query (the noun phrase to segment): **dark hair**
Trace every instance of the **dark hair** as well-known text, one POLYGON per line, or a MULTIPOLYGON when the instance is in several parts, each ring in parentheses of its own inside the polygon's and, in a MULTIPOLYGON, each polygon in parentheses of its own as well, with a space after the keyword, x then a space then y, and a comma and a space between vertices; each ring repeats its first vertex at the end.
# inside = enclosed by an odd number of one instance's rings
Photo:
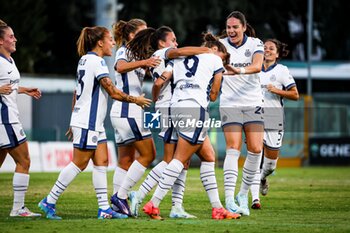
MULTIPOLYGON (((242 13, 238 11, 232 11, 227 17, 227 19, 232 18, 236 18, 240 20, 243 26, 246 26, 246 29, 245 34, 250 37, 256 37, 256 33, 254 28, 248 23, 243 13, 242 13)), ((220 38, 224 38, 227 37, 227 33, 224 29, 220 35, 220 38)))
POLYGON ((128 51, 128 55, 130 59, 141 60, 148 59, 155 51, 159 49, 158 47, 159 43, 160 40, 165 41, 166 39, 167 34, 173 32, 173 31, 170 27, 166 26, 162 26, 157 29, 152 28, 150 27, 146 29, 139 32, 134 38, 134 39, 127 44, 128 51))
POLYGON ((232 12, 228 15, 226 19, 233 18, 239 19, 244 27, 245 26, 247 25, 247 21, 245 15, 239 11, 234 11, 232 12))
POLYGON ((245 34, 250 37, 256 37, 255 29, 248 23, 246 25, 246 29, 245 34))
POLYGON ((89 51, 90 51, 96 47, 98 41, 103 39, 106 34, 110 32, 109 31, 106 27, 94 26, 96 27, 85 27, 83 28, 77 41, 77 49, 79 56, 83 56, 84 55, 89 51))
POLYGON ((144 20, 135 18, 128 21, 128 22, 121 20, 116 23, 112 25, 114 39, 115 39, 117 47, 119 47, 124 44, 125 44, 129 41, 129 37, 130 33, 134 33, 138 28, 139 26, 146 25, 147 27, 147 23, 144 20))
POLYGON ((279 55, 280 56, 276 59, 279 60, 284 57, 285 57, 289 54, 289 50, 286 49, 286 48, 288 45, 279 41, 280 40, 274 39, 268 39, 264 41, 267 42, 271 42, 275 44, 277 49, 277 52, 279 55))
POLYGON ((5 33, 5 29, 9 28, 9 27, 5 22, 0 19, 0 38, 4 38, 3 37, 5 33))
POLYGON ((206 32, 202 34, 203 38, 203 42, 204 41, 202 45, 203 46, 210 48, 214 47, 215 45, 218 49, 218 50, 226 55, 225 59, 223 61, 224 65, 228 64, 230 59, 230 55, 227 51, 226 47, 220 42, 218 37, 214 36, 213 34, 209 32, 206 32))

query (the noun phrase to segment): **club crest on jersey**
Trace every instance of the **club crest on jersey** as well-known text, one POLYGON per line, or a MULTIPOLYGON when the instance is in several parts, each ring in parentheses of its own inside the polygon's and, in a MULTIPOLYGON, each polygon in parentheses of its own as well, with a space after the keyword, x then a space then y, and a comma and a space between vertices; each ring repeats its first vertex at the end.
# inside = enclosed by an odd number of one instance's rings
POLYGON ((23 136, 25 136, 23 129, 20 130, 20 135, 23 136))
POLYGON ((161 117, 160 119, 161 114, 159 110, 156 110, 158 111, 154 113, 150 112, 144 112, 144 116, 143 125, 145 129, 156 129, 161 127, 161 117))
POLYGON ((270 80, 271 82, 275 82, 276 80, 276 76, 274 74, 270 76, 270 80))
POLYGON ((251 55, 251 53, 249 49, 247 49, 244 54, 245 54, 246 57, 250 57, 251 55))

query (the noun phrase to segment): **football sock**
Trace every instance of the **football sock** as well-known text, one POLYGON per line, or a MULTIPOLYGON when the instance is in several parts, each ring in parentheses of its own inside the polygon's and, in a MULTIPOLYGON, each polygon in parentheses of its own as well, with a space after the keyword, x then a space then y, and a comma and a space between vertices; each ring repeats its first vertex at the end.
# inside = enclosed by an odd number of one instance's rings
POLYGON ((146 169, 143 165, 136 160, 131 164, 131 165, 121 186, 118 191, 118 195, 117 193, 118 198, 123 199, 127 199, 127 194, 132 188, 142 177, 146 169))
POLYGON ((144 181, 141 185, 138 192, 138 195, 141 200, 142 201, 146 196, 153 188, 158 182, 164 170, 168 164, 164 161, 162 161, 156 165, 149 173, 144 181))
POLYGON ((184 195, 186 178, 187 174, 187 170, 185 169, 183 169, 175 182, 173 186, 172 195, 172 205, 174 206, 181 207, 183 203, 183 199, 184 195))
POLYGON ((94 166, 93 169, 92 175, 93 181, 93 185, 95 190, 99 208, 103 210, 107 210, 110 206, 109 205, 107 193, 107 166, 94 166))
POLYGON ((115 194, 119 189, 122 183, 125 178, 127 171, 117 166, 115 169, 113 179, 113 194, 115 194))
POLYGON ((47 197, 47 202, 51 204, 56 204, 57 201, 59 197, 65 190, 68 186, 81 171, 73 162, 71 162, 60 172, 59 176, 47 197))
POLYGON ((215 167, 214 169, 215 163, 213 162, 201 162, 200 171, 200 175, 202 183, 206 191, 209 198, 211 204, 213 208, 221 208, 222 206, 219 197, 217 185, 215 174, 215 167))
POLYGON ((242 182, 239 193, 242 194, 247 195, 250 187, 253 182, 256 172, 259 170, 261 159, 262 152, 256 154, 249 151, 248 151, 243 168, 242 181, 242 182))
POLYGON ((29 177, 31 177, 27 174, 21 173, 16 173, 15 171, 13 178, 13 188, 14 194, 13 205, 12 209, 15 210, 17 210, 23 207, 24 205, 24 201, 26 192, 28 188, 29 182, 29 177))
POLYGON ((240 155, 240 151, 233 149, 230 149, 226 150, 226 155, 223 166, 224 178, 225 198, 234 197, 235 193, 235 189, 238 175, 238 160, 240 155))
POLYGON ((250 188, 252 196, 252 201, 256 200, 254 199, 259 199, 259 195, 260 179, 261 175, 260 173, 260 169, 258 169, 258 170, 255 174, 253 181, 250 188))
POLYGON ((266 177, 273 173, 275 171, 277 164, 277 160, 279 159, 270 159, 266 157, 264 157, 263 167, 262 169, 261 180, 267 179, 266 178, 266 177))
POLYGON ((173 185, 177 179, 183 169, 184 166, 181 161, 177 160, 178 159, 173 159, 165 169, 160 180, 151 200, 156 208, 157 207, 158 207, 161 201, 173 185))

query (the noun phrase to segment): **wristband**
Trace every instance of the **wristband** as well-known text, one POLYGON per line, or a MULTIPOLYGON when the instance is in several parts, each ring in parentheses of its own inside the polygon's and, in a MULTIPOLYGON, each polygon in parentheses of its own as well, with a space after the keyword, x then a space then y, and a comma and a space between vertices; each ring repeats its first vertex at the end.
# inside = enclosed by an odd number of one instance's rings
POLYGON ((245 74, 246 72, 245 68, 241 67, 240 70, 240 74, 245 74))

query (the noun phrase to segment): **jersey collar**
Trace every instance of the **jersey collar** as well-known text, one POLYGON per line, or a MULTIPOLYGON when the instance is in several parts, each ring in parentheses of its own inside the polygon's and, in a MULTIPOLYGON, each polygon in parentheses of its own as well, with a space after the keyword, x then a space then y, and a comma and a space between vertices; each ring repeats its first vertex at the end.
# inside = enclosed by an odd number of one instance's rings
POLYGON ((90 51, 86 53, 88 54, 92 54, 98 56, 98 54, 94 52, 90 51))
POLYGON ((271 70, 275 67, 276 67, 277 63, 275 63, 269 67, 265 70, 264 65, 262 65, 262 70, 263 72, 267 72, 271 70))
POLYGON ((0 57, 2 57, 6 60, 12 64, 13 62, 11 58, 8 58, 4 55, 0 53, 0 57))
POLYGON ((236 46, 235 44, 230 41, 229 37, 227 37, 227 40, 230 45, 237 49, 245 44, 248 38, 249 37, 245 34, 244 33, 244 37, 241 45, 240 46, 236 46))

